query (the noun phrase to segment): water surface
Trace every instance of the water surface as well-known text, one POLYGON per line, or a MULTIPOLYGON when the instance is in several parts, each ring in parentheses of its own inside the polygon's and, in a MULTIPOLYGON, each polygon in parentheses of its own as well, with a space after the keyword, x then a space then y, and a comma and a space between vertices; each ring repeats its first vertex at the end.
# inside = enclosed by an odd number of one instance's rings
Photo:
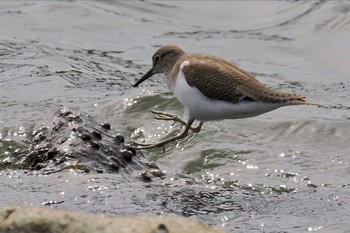
POLYGON ((350 227, 348 220, 350 216, 349 195, 350 177, 349 150, 350 114, 349 70, 350 58, 350 4, 346 1, 281 1, 186 2, 168 1, 164 2, 58 1, 1 1, 0 9, 0 157, 6 158, 35 126, 49 120, 60 106, 66 106, 90 113, 102 122, 107 121, 129 140, 153 142, 181 131, 180 126, 154 120, 149 110, 153 109, 175 113, 186 118, 186 111, 167 89, 162 76, 155 76, 136 89, 131 86, 151 67, 151 56, 158 47, 165 44, 176 44, 189 53, 205 53, 220 56, 244 68, 270 87, 299 93, 308 97, 308 101, 320 103, 323 107, 299 106, 287 107, 250 119, 207 122, 199 134, 191 134, 184 140, 168 145, 164 154, 160 148, 145 152, 146 156, 167 172, 167 179, 145 184, 135 181, 126 182, 116 174, 83 174, 73 171, 47 176, 7 170, 1 172, 1 206, 22 203, 113 215, 128 214, 182 214, 177 206, 158 193, 175 192, 184 188, 196 191, 228 189, 236 190, 222 194, 239 208, 212 214, 208 211, 190 215, 208 223, 220 225, 233 232, 302 232, 309 231, 346 232, 350 227))

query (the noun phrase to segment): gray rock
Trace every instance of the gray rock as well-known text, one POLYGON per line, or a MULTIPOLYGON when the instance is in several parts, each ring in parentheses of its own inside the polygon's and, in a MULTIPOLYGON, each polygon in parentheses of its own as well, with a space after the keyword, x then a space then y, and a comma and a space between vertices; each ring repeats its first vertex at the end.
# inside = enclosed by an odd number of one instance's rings
POLYGON ((63 107, 56 112, 51 121, 36 128, 28 138, 22 149, 14 153, 14 157, 9 164, 1 165, 5 168, 32 170, 39 170, 47 174, 61 171, 65 169, 78 169, 84 172, 101 173, 106 173, 133 174, 138 170, 139 178, 145 181, 150 181, 153 176, 163 176, 155 164, 148 163, 143 154, 135 147, 131 144, 125 143, 124 137, 120 134, 112 130, 109 123, 99 123, 91 116, 74 110, 69 108, 63 107))

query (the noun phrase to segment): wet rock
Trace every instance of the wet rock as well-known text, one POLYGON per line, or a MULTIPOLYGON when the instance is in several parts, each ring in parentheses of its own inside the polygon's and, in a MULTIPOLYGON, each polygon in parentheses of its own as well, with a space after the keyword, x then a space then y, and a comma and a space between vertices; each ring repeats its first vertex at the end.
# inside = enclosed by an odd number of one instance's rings
POLYGON ((26 143, 26 147, 14 154, 13 167, 19 167, 23 169, 36 170, 40 170, 49 173, 60 171, 67 169, 78 169, 84 172, 109 173, 130 173, 137 171, 144 172, 148 174, 148 170, 154 170, 154 165, 149 166, 142 153, 131 145, 126 145, 124 137, 117 132, 113 132, 108 123, 99 124, 92 116, 78 112, 68 108, 63 107, 55 113, 53 118, 49 123, 39 126, 29 137, 26 143))
POLYGON ((164 224, 160 224, 157 229, 157 233, 169 233, 169 231, 165 225, 164 224))
POLYGON ((100 132, 95 130, 94 129, 91 133, 92 136, 98 140, 101 140, 102 138, 102 136, 100 132))
POLYGON ((111 125, 107 122, 105 122, 101 124, 101 127, 107 130, 111 130, 111 125))
POLYGON ((91 136, 89 134, 85 133, 84 133, 80 135, 80 137, 82 140, 87 142, 91 140, 91 136))
POLYGON ((125 141, 124 136, 123 136, 119 134, 118 134, 114 136, 115 141, 118 143, 124 143, 125 141))
POLYGON ((5 233, 17 233, 24 232, 28 233, 45 232, 86 233, 112 233, 116 232, 121 233, 155 233, 153 232, 162 233, 173 232, 190 233, 194 232, 199 233, 224 233, 223 229, 217 227, 204 224, 195 221, 180 217, 170 216, 141 216, 119 217, 111 217, 82 213, 76 213, 67 211, 44 208, 24 206, 11 206, 0 209, 0 232, 5 233))
POLYGON ((122 155, 125 161, 130 162, 132 161, 132 158, 134 154, 132 151, 125 149, 124 148, 121 152, 122 155))

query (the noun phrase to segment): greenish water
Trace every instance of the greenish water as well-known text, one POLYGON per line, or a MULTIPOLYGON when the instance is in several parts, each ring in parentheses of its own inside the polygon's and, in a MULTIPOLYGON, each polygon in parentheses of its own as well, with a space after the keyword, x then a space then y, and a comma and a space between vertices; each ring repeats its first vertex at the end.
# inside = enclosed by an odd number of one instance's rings
POLYGON ((176 192, 184 188, 196 191, 229 189, 237 190, 225 194, 232 205, 239 206, 236 210, 224 210, 219 213, 199 212, 195 217, 206 222, 223 226, 231 232, 303 232, 308 231, 347 232, 350 227, 349 194, 350 174, 349 153, 350 88, 349 69, 350 6, 348 1, 286 1, 180 2, 172 1, 168 2, 48 1, 1 1, 0 9, 0 158, 6 159, 8 154, 21 147, 21 140, 38 125, 49 120, 60 106, 66 106, 88 112, 102 122, 107 121, 128 140, 154 142, 180 132, 182 127, 153 119, 152 109, 174 113, 187 118, 186 111, 167 89, 162 76, 153 77, 138 88, 131 87, 151 66, 151 56, 158 47, 165 44, 176 44, 190 53, 204 53, 217 55, 237 64, 271 87, 287 91, 294 91, 308 97, 308 101, 320 103, 323 107, 301 106, 286 107, 255 118, 205 123, 200 134, 191 134, 185 139, 167 146, 165 153, 160 149, 145 151, 145 155, 165 170, 167 177, 148 185, 135 181, 126 183, 116 174, 85 175, 74 171, 47 176, 20 171, 6 170, 1 172, 1 206, 18 203, 41 205, 50 201, 64 201, 54 207, 112 215, 149 213, 156 214, 179 213, 176 204, 157 193, 176 192), (164 207, 162 201, 169 203, 164 207))

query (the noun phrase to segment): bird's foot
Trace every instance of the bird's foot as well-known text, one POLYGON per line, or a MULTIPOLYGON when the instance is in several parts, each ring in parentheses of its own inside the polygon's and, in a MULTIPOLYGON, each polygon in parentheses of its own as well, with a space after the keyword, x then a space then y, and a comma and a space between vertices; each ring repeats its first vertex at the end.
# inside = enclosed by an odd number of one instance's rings
POLYGON ((163 147, 163 152, 165 152, 165 148, 163 144, 162 146, 162 143, 158 142, 160 143, 141 143, 135 142, 133 143, 137 145, 137 149, 150 149, 159 147, 163 147))
POLYGON ((163 147, 163 152, 165 152, 165 150, 164 146, 169 143, 185 138, 188 135, 189 127, 190 126, 186 127, 184 131, 181 133, 175 136, 161 141, 157 143, 151 144, 136 143, 134 144, 138 145, 138 149, 149 149, 159 147, 163 147))
POLYGON ((188 131, 190 130, 196 133, 200 131, 203 124, 201 121, 197 127, 193 127, 191 126, 194 121, 194 119, 190 119, 187 123, 182 119, 176 115, 159 111, 156 111, 152 110, 152 113, 156 115, 154 119, 170 121, 169 120, 175 121, 174 122, 174 123, 178 122, 186 127, 185 128, 180 134, 179 134, 170 138, 161 141, 157 143, 151 144, 136 143, 134 144, 138 145, 138 149, 149 149, 157 147, 163 147, 163 151, 165 151, 164 145, 186 137, 188 135, 188 131))
POLYGON ((177 140, 181 138, 177 138, 178 134, 177 136, 161 141, 157 143, 140 143, 134 142, 138 147, 136 148, 141 149, 149 149, 162 147, 163 148, 163 152, 165 152, 165 148, 164 146, 169 143, 177 140))
POLYGON ((137 149, 149 149, 157 147, 157 143, 152 143, 154 144, 150 143, 144 143, 132 142, 137 145, 137 149))
POLYGON ((170 121, 174 121, 173 125, 177 122, 185 126, 186 126, 186 122, 181 118, 178 116, 174 114, 158 111, 152 110, 151 112, 155 115, 154 118, 158 120, 170 121))
MULTIPOLYGON (((188 125, 187 124, 187 122, 178 116, 174 114, 164 112, 160 111, 152 110, 151 112, 156 115, 153 117, 158 120, 173 121, 173 125, 177 122, 184 126, 188 125)), ((196 133, 200 132, 201 128, 203 124, 203 122, 200 122, 198 126, 194 127, 191 126, 190 129, 192 132, 196 133)))

